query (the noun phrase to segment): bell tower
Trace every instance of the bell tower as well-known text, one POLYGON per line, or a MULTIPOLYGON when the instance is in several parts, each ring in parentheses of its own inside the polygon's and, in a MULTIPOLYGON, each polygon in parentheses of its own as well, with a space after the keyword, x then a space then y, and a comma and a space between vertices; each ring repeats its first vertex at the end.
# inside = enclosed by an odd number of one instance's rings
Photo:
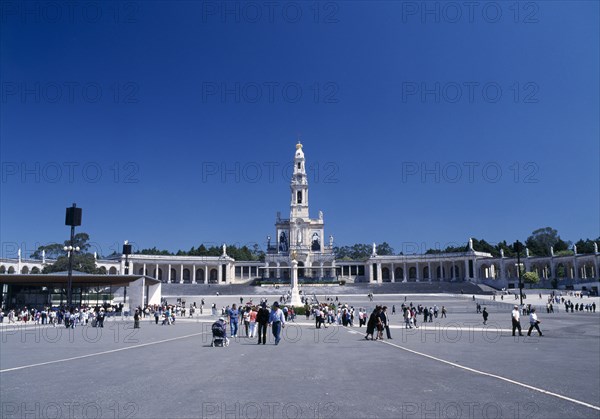
POLYGON ((305 159, 301 143, 297 142, 294 163, 294 168, 291 181, 290 190, 291 188, 290 219, 291 223, 301 218, 308 222, 309 217, 308 196, 308 185, 305 164, 305 159))
POLYGON ((318 218, 310 219, 309 208, 308 183, 303 146, 299 141, 295 150, 292 175, 290 183, 290 219, 281 218, 278 212, 275 225, 276 231, 276 247, 270 247, 265 257, 264 275, 270 278, 279 278, 290 281, 292 289, 292 300, 300 304, 298 285, 299 281, 309 277, 316 281, 325 278, 330 280, 336 277, 335 255, 333 251, 333 242, 331 237, 328 246, 324 241, 325 236, 324 223, 324 215, 322 211, 318 211, 318 218))

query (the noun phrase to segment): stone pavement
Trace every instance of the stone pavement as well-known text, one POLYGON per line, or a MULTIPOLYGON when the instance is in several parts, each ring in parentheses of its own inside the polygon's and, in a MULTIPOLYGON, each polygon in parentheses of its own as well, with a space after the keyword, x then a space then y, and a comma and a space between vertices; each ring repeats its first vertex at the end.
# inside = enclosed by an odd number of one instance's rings
MULTIPOLYGON (((174 326, 157 326, 146 318, 139 329, 132 329, 132 319, 109 321, 104 329, 81 327, 72 330, 42 326, 3 326, 0 330, 0 387, 1 418, 129 417, 134 418, 282 418, 363 418, 367 417, 412 418, 600 418, 600 313, 539 313, 544 337, 512 337, 510 331, 510 307, 514 301, 486 303, 491 316, 485 328, 469 296, 407 296, 407 302, 443 305, 448 309, 448 318, 438 318, 418 329, 404 329, 400 314, 391 317, 393 339, 373 342, 364 340, 364 329, 335 326, 320 330, 303 317, 284 328, 284 340, 276 347, 271 337, 267 345, 257 345, 255 339, 238 337, 226 348, 210 348, 210 315, 178 320, 174 326)), ((371 309, 374 304, 395 304, 398 312, 405 296, 377 296, 373 302, 362 296, 349 296, 346 303, 371 309)), ((239 303, 239 298, 218 298, 218 304, 239 303)))

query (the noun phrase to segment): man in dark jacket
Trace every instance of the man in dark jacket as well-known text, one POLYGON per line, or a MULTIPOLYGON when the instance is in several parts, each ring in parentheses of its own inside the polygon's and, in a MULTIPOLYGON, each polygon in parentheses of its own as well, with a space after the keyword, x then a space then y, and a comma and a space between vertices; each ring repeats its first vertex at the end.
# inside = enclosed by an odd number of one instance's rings
POLYGON ((383 306, 381 311, 379 314, 379 316, 382 322, 386 332, 387 338, 388 339, 392 339, 390 332, 389 323, 389 318, 387 312, 387 306, 383 306))
POLYGON ((258 344, 266 344, 266 336, 267 328, 269 320, 270 312, 266 307, 266 303, 262 302, 256 317, 256 321, 258 325, 258 344))

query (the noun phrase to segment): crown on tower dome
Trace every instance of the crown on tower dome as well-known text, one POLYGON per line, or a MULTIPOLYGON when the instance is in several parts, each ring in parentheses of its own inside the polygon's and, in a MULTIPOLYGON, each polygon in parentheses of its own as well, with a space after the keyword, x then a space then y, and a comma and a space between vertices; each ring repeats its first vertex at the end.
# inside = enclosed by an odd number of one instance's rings
POLYGON ((297 142, 296 147, 297 151, 298 149, 302 149, 303 146, 302 145, 300 141, 298 141, 298 144, 297 142))

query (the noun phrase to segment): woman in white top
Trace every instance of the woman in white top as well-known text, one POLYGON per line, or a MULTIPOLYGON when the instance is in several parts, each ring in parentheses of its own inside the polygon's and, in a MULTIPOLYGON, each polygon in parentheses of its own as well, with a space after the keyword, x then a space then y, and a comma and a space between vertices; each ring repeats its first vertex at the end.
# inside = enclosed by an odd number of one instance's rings
POLYGON ((532 308, 530 312, 529 321, 530 319, 530 326, 527 335, 530 336, 533 329, 534 328, 538 331, 539 335, 540 336, 544 336, 543 335, 539 327, 539 325, 540 321, 539 321, 535 312, 535 308, 532 308))

